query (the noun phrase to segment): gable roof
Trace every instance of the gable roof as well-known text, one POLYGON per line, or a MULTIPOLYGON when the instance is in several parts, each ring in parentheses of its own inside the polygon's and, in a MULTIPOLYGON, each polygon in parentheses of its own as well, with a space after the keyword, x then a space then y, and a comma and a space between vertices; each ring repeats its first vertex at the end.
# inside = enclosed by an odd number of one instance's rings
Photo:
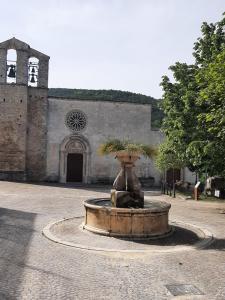
POLYGON ((50 57, 34 49, 33 49, 26 43, 13 37, 13 38, 10 39, 0 43, 0 49, 9 49, 20 50, 29 52, 29 56, 31 56, 33 55, 38 58, 39 57, 41 56, 46 58, 49 59, 50 57))
POLYGON ((14 37, 1 43, 0 44, 0 48, 5 49, 23 50, 29 50, 30 46, 27 44, 19 40, 14 37))

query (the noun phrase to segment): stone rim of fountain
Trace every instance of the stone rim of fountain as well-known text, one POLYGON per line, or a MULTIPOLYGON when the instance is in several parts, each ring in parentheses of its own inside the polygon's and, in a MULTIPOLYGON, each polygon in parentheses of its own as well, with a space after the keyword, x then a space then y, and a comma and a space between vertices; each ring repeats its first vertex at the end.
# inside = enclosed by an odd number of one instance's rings
POLYGON ((82 228, 97 234, 113 237, 137 239, 154 238, 159 238, 166 237, 173 233, 172 227, 168 225, 168 212, 171 206, 169 203, 162 201, 145 201, 146 207, 144 208, 120 208, 107 205, 111 203, 110 198, 96 198, 94 199, 89 199, 84 201, 84 205, 86 212, 83 227, 82 228), (98 205, 101 203, 106 205, 98 205))
POLYGON ((110 203, 110 198, 91 198, 84 201, 85 206, 88 207, 97 209, 116 210, 114 211, 124 212, 133 211, 136 213, 140 214, 146 211, 153 212, 151 213, 163 212, 167 211, 171 208, 171 204, 164 201, 150 201, 148 200, 144 203, 147 204, 144 208, 119 208, 112 206, 107 206, 99 205, 91 203, 89 202, 96 202, 109 201, 110 203), (148 205, 149 203, 159 204, 163 205, 160 208, 156 206, 150 208, 148 205))

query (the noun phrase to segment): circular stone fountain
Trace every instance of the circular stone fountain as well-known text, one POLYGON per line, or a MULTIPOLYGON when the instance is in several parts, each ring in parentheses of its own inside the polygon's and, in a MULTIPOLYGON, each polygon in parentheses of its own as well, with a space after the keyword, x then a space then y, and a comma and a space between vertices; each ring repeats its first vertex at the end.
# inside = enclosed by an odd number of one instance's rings
POLYGON ((172 226, 168 224, 168 214, 171 206, 169 203, 160 201, 144 201, 144 194, 141 190, 141 186, 139 181, 133 170, 134 162, 138 159, 138 155, 128 154, 123 152, 116 155, 121 164, 121 169, 113 185, 114 189, 111 192, 111 198, 87 199, 84 203, 86 213, 83 224, 81 224, 82 217, 74 217, 57 221, 50 224, 44 228, 43 233, 47 238, 55 242, 80 249, 99 251, 119 252, 130 253, 136 252, 141 253, 154 253, 202 248, 205 247, 213 242, 213 237, 211 233, 191 225, 178 222, 172 222, 172 226))
POLYGON ((117 237, 138 238, 146 238, 160 236, 167 236, 171 232, 171 228, 168 223, 168 213, 171 205, 165 202, 157 201, 146 201, 143 208, 121 208, 113 207, 110 199, 101 198, 103 199, 91 199, 84 201, 85 211, 86 209, 85 220, 83 226, 83 228, 92 232, 104 235, 117 237))
POLYGON ((121 162, 121 169, 114 182, 111 192, 111 199, 91 199, 84 201, 84 205, 86 212, 83 228, 92 232, 104 235, 117 237, 140 238, 145 238, 159 236, 164 236, 171 232, 171 229, 168 223, 168 213, 171 205, 165 202, 155 201, 144 202, 144 194, 141 190, 141 185, 133 169, 134 163, 140 156, 136 153, 129 153, 125 151, 120 151, 116 153, 116 158, 121 162))
POLYGON ((171 206, 169 203, 160 201, 144 201, 144 194, 141 190, 141 186, 137 177, 133 171, 134 161, 138 159, 138 156, 119 152, 116 157, 121 161, 121 169, 113 185, 114 190, 111 190, 111 198, 105 198, 91 199, 84 201, 85 213, 84 223, 80 224, 83 217, 74 217, 57 221, 46 226, 43 231, 44 236, 57 243, 81 249, 98 251, 102 251, 130 253, 154 253, 203 248, 209 245, 213 242, 213 237, 211 233, 188 224, 173 222, 168 225, 168 214, 171 206))

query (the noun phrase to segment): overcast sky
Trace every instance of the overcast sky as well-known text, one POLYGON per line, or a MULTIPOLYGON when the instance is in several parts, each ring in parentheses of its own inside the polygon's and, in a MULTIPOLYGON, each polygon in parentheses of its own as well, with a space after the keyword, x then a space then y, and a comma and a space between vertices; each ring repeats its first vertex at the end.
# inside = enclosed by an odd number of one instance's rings
POLYGON ((159 86, 162 75, 169 74, 168 67, 177 61, 192 63, 192 52, 193 44, 200 35, 200 27, 203 21, 215 22, 221 19, 225 6, 225 0, 61 0, 42 0, 34 1, 17 0, 5 1, 0 0, 1 7, 0 34, 1 42, 14 36, 27 43, 32 47, 50 56, 49 87, 57 87, 99 89, 115 89, 126 90, 153 96, 157 98, 161 97, 162 92, 159 86))

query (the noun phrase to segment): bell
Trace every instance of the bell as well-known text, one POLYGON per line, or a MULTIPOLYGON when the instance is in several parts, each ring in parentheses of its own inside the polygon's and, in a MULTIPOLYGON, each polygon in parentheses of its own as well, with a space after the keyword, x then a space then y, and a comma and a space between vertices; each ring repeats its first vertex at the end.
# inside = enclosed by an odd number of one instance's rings
POLYGON ((15 78, 16 77, 15 70, 15 66, 14 65, 10 65, 10 69, 9 72, 8 77, 15 78))
POLYGON ((36 68, 32 67, 31 73, 35 73, 35 69, 36 68))
POLYGON ((33 73, 31 76, 31 80, 30 81, 31 83, 35 83, 36 81, 35 82, 35 77, 33 73))

